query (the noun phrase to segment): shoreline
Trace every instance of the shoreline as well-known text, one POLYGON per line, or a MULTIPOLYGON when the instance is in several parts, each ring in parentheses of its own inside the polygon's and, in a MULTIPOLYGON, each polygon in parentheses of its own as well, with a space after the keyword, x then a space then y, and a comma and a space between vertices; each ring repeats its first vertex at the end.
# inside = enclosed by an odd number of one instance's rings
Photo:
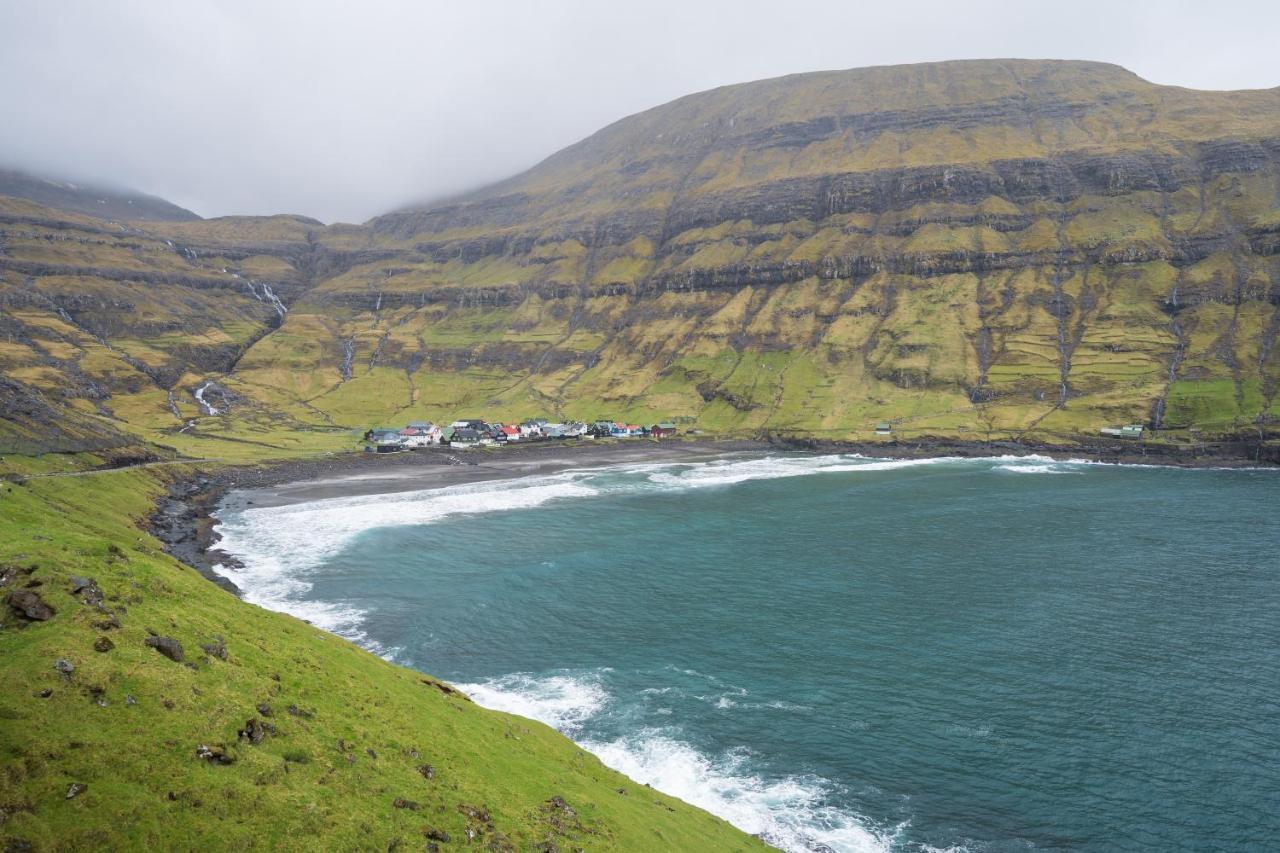
POLYGON ((193 475, 171 484, 149 521, 150 532, 163 542, 166 551, 217 585, 240 597, 239 587, 215 569, 220 565, 238 565, 236 558, 218 549, 217 512, 229 497, 258 506, 278 506, 339 497, 423 490, 629 463, 703 461, 728 454, 759 452, 846 453, 875 458, 913 459, 947 457, 1046 456, 1060 461, 1083 460, 1106 464, 1134 464, 1186 468, 1261 468, 1280 466, 1280 455, 1246 457, 1242 451, 1254 450, 1245 443, 1206 446, 1196 453, 1160 445, 1114 443, 1067 447, 1009 441, 979 442, 936 440, 867 443, 814 440, 767 440, 686 438, 657 442, 638 439, 556 442, 544 441, 498 448, 459 450, 435 447, 391 454, 350 453, 250 465, 231 466, 193 475))

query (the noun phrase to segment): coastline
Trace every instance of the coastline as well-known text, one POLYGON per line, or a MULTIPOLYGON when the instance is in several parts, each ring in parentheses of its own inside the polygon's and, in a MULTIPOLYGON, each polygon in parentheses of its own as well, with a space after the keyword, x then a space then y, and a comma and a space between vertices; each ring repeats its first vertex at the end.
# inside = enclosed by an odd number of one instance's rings
POLYGON ((1277 454, 1245 456, 1258 449, 1244 442, 1203 446, 1198 452, 1161 445, 1114 443, 1069 447, 1010 441, 972 442, 936 439, 866 443, 813 440, 767 440, 687 438, 657 442, 634 439, 613 441, 533 442, 488 450, 456 450, 442 447, 390 454, 351 453, 203 471, 173 483, 150 519, 150 531, 163 542, 167 551, 217 585, 239 596, 241 591, 216 568, 221 565, 236 565, 236 558, 218 549, 217 512, 229 499, 259 506, 280 506, 330 498, 428 489, 629 463, 700 461, 728 454, 762 452, 848 453, 877 458, 913 459, 947 457, 1043 456, 1055 459, 1190 468, 1251 468, 1280 466, 1277 454))

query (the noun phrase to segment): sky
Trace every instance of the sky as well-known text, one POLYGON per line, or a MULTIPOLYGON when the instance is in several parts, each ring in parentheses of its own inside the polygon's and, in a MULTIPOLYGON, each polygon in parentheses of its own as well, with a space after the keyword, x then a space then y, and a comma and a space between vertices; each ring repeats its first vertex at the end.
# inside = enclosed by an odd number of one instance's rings
POLYGON ((848 0, 696 0, 611 3, 594 0, 397 1, 153 0, 0 0, 0 164, 83 181, 96 180, 161 196, 203 215, 297 213, 331 221, 359 222, 404 205, 458 193, 515 174, 616 119, 707 88, 797 72, 952 59, 1019 57, 1098 60, 1118 63, 1154 82, 1209 89, 1268 88, 1280 85, 1280 2, 1079 0, 1068 3, 898 0, 869 4, 848 0))

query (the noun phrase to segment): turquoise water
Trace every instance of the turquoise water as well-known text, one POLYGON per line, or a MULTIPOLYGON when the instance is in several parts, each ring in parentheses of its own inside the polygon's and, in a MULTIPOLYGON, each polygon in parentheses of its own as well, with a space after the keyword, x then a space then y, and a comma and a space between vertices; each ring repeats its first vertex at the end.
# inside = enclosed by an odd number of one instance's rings
POLYGON ((262 604, 296 612, 400 662, 461 683, 479 702, 548 721, 633 777, 697 803, 789 850, 1260 850, 1280 847, 1280 472, 1194 471, 1004 459, 889 462, 838 456, 793 456, 609 469, 432 491, 230 511, 224 516, 224 544, 250 565, 232 576, 262 604))

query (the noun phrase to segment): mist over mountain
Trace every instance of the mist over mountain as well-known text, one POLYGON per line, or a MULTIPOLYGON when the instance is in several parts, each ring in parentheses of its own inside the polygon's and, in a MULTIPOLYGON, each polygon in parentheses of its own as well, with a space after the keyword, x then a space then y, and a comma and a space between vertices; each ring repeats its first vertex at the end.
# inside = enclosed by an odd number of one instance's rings
MULTIPOLYGON (((64 423, 194 447, 252 435, 269 443, 297 430, 352 428, 409 417, 446 420, 464 409, 517 417, 668 419, 716 434, 857 439, 889 420, 899 435, 1078 442, 1120 423, 1142 423, 1169 436, 1266 434, 1277 412, 1279 91, 1205 92, 1153 84, 1118 66, 1087 62, 988 59, 803 74, 710 90, 617 121, 513 178, 446 202, 387 213, 362 226, 330 226, 297 215, 109 224, 15 201, 6 205, 3 300, 12 341, 5 358, 14 398, 74 409, 64 423)), ((17 442, 34 435, 21 418, 9 418, 17 442)))
POLYGON ((1224 91, 1280 85, 1270 36, 1280 25, 1274 4, 1247 1, 1213 5, 1081 0, 1070 12, 994 0, 957 4, 921 1, 873 6, 797 0, 785 16, 763 1, 687 3, 659 0, 640 9, 566 0, 546 6, 466 4, 454 7, 395 0, 364 6, 325 1, 308 4, 305 14, 289 3, 167 5, 145 0, 104 4, 70 0, 54 4, 0 3, 0 77, 21 82, 0 92, 0 164, 27 171, 130 186, 206 216, 294 213, 330 222, 360 222, 399 207, 466 192, 509 177, 612 122, 696 91, 801 72, 984 57, 1078 58, 1116 62, 1157 83, 1224 91))

